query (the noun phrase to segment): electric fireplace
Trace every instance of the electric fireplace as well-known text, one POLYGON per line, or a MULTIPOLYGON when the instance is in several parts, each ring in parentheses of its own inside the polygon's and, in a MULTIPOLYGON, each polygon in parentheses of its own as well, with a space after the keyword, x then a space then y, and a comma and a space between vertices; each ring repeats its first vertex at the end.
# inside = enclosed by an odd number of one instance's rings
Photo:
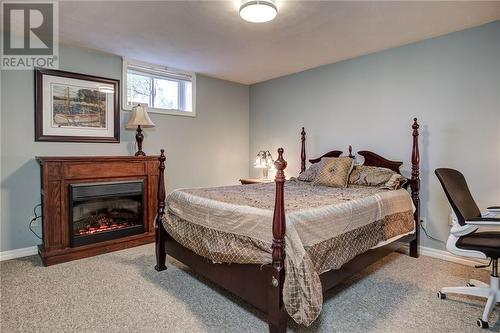
POLYGON ((40 166, 40 190, 43 214, 41 224, 43 242, 37 247, 43 264, 47 266, 155 242, 155 218, 158 207, 157 197, 159 174, 159 156, 143 156, 57 156, 35 157, 40 166))
POLYGON ((124 181, 69 184, 70 203, 69 212, 69 230, 71 247, 75 247, 143 233, 144 229, 144 183, 142 179, 132 181, 124 181))

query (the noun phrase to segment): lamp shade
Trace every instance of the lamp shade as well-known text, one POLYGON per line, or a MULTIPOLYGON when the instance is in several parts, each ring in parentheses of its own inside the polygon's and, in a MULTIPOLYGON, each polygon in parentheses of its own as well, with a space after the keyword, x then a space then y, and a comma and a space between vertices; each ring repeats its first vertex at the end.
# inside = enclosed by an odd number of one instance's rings
POLYGON ((255 160, 254 167, 257 168, 267 169, 272 168, 273 164, 274 166, 274 161, 270 152, 268 151, 261 150, 257 155, 256 162, 255 160))
POLYGON ((147 106, 142 104, 138 104, 138 105, 133 107, 132 112, 132 114, 126 126, 126 128, 135 128, 138 126, 142 126, 140 127, 147 128, 154 127, 155 125, 149 117, 149 116, 147 112, 147 106))

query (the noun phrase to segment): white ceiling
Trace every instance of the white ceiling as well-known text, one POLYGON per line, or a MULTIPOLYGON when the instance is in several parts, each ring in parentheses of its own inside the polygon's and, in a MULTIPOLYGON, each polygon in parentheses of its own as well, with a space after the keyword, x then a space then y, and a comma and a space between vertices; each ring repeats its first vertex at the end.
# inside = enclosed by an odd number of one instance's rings
POLYGON ((500 2, 407 2, 354 1, 344 2, 322 1, 278 1, 279 14, 274 21, 258 24, 245 22, 238 17, 238 0, 226 1, 141 1, 109 2, 93 1, 60 3, 60 42, 95 49, 131 58, 204 74, 241 83, 251 84, 322 65, 398 46, 495 21, 500 19, 500 2))

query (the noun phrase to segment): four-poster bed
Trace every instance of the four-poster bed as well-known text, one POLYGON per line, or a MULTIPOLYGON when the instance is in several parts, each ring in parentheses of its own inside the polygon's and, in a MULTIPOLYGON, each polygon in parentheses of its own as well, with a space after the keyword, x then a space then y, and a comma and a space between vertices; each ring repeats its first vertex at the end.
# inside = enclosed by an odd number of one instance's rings
MULTIPOLYGON (((284 193, 293 190, 293 186, 289 184, 285 192, 285 170, 287 163, 283 157, 283 150, 281 147, 278 151, 279 156, 275 163, 277 171, 275 181, 274 205, 272 211, 272 231, 271 258, 268 264, 255 262, 245 263, 226 262, 207 258, 194 248, 190 249, 182 244, 186 244, 186 238, 199 236, 179 233, 171 229, 176 239, 165 229, 164 218, 166 205, 165 200, 166 196, 164 183, 165 157, 163 149, 160 156, 158 191, 158 214, 156 220, 156 253, 157 263, 154 269, 161 271, 166 269, 165 261, 167 254, 187 265, 194 271, 243 299, 267 314, 270 332, 285 332, 288 315, 284 303, 285 263, 292 254, 284 251, 289 245, 285 240, 287 234, 286 229, 292 227, 285 221, 292 216, 293 212, 286 213, 285 208, 289 211, 284 198, 284 193)), ((319 277, 322 291, 326 292, 344 279, 356 273, 404 245, 408 243, 410 256, 418 257, 420 207, 419 194, 419 170, 418 123, 415 117, 412 127, 413 144, 411 156, 412 170, 409 185, 411 189, 411 200, 415 208, 412 218, 412 232, 386 242, 381 246, 373 246, 346 262, 338 269, 331 269, 320 272, 319 277)), ((364 165, 388 168, 398 173, 402 162, 388 160, 370 151, 361 151, 357 153, 365 158, 364 165)), ((301 138, 301 172, 306 171, 305 131, 302 127, 301 138)), ((317 163, 324 157, 339 157, 343 152, 334 149, 318 158, 308 160, 312 164, 317 163)), ((349 146, 349 157, 353 157, 351 148, 349 146)), ((199 206, 193 206, 191 210, 196 210, 199 206)), ((174 205, 173 209, 179 209, 174 205)))

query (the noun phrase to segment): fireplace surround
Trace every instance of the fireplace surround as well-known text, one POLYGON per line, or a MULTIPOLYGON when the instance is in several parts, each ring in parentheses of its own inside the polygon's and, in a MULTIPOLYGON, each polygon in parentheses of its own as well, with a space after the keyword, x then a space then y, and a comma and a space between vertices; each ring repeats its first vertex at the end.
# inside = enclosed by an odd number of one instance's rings
POLYGON ((89 156, 85 157, 36 157, 41 173, 42 233, 43 242, 39 247, 39 253, 45 266, 149 243, 154 241, 154 220, 157 208, 156 195, 158 179, 158 156, 89 156))

